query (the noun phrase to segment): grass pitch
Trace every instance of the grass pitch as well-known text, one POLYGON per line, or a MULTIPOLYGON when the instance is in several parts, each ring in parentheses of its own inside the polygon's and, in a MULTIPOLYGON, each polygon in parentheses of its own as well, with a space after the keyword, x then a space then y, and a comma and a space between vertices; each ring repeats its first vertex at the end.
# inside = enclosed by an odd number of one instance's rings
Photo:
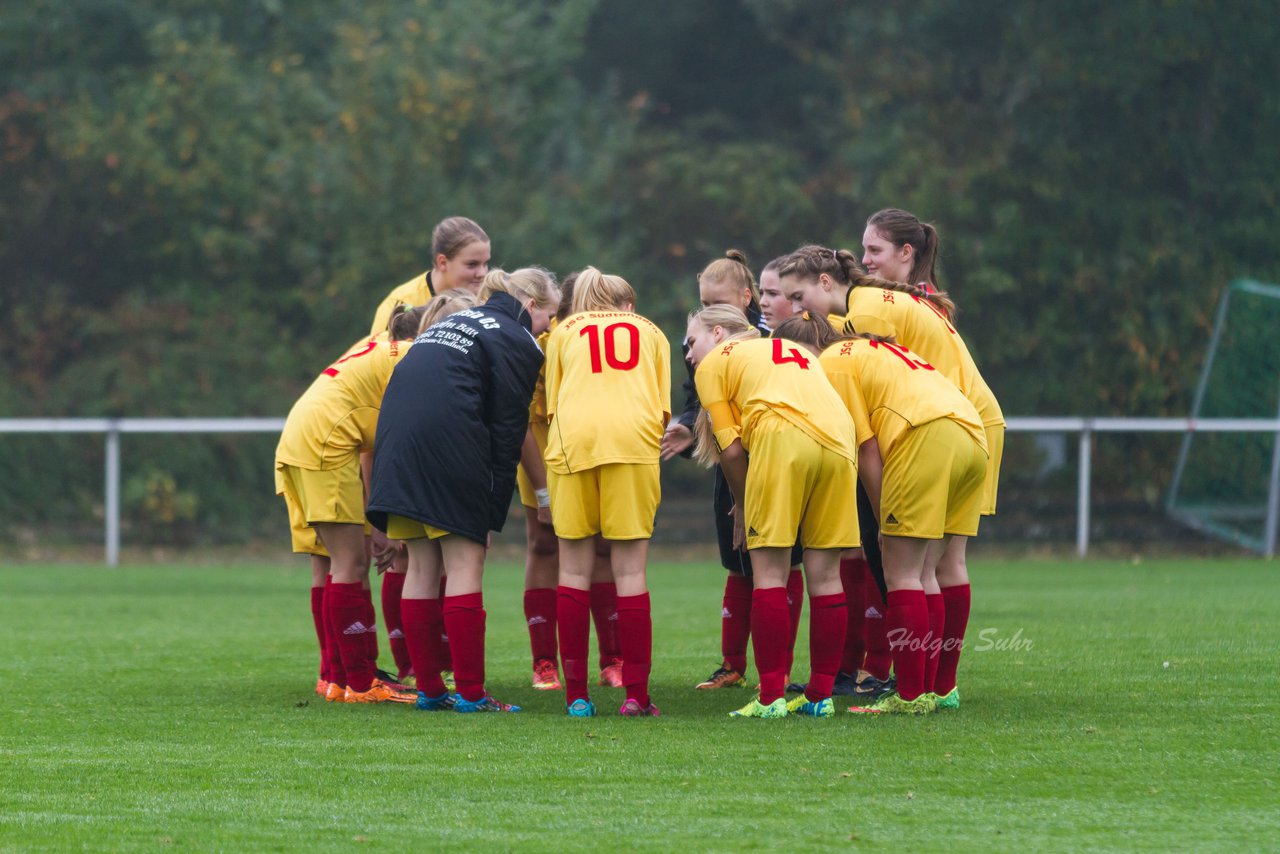
POLYGON ((7 567, 0 570, 0 678, 7 691, 0 716, 0 849, 353 849, 365 844, 385 849, 581 850, 616 846, 649 850, 829 849, 1072 850, 1262 849, 1280 839, 1280 731, 1275 696, 1280 674, 1280 564, 1248 561, 1123 563, 979 563, 967 649, 961 668, 962 710, 914 719, 837 715, 836 719, 730 720, 725 713, 749 699, 746 691, 695 692, 691 687, 717 665, 721 571, 708 565, 656 565, 651 574, 655 627, 654 697, 665 715, 654 721, 616 718, 621 690, 594 690, 603 717, 586 721, 563 718, 563 698, 528 688, 528 647, 520 606, 520 571, 512 565, 491 566, 487 590, 490 689, 497 697, 526 706, 521 716, 421 713, 402 706, 356 707, 324 704, 312 692, 315 677, 306 567, 7 567))

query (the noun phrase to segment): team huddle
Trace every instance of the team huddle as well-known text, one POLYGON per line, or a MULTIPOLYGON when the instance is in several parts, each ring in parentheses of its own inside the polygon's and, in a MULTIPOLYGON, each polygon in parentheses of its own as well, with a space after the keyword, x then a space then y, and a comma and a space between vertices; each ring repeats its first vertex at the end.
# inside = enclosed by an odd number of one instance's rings
POLYGON ((289 413, 276 455, 276 487, 288 510, 294 551, 312 556, 311 608, 321 657, 316 692, 333 702, 410 704, 423 711, 516 712, 485 688, 483 574, 490 533, 502 529, 518 486, 527 532, 524 608, 531 646, 533 688, 563 692, 569 717, 595 717, 589 684, 625 689, 623 717, 659 716, 649 692, 653 634, 645 566, 660 498, 660 462, 683 454, 715 470, 714 514, 725 580, 720 667, 698 689, 745 687, 749 638, 760 690, 734 717, 833 716, 833 695, 853 695, 849 712, 919 714, 960 707, 956 677, 971 600, 964 548, 984 515, 994 515, 1004 418, 953 323, 955 304, 937 287, 937 231, 905 212, 889 208, 867 221, 861 262, 850 251, 807 245, 766 265, 758 285, 743 255, 731 249, 699 275, 700 308, 690 315, 683 348, 689 374, 684 411, 672 418, 669 343, 657 326, 636 312, 637 293, 625 279, 588 267, 559 282, 545 269, 489 270, 490 239, 477 223, 459 216, 445 220, 433 231, 433 268, 392 291, 377 309, 371 330, 319 375, 289 413), (370 564, 383 573, 380 602, 396 672, 380 670, 370 564), (808 680, 792 683, 793 655, 806 587, 810 607, 808 680), (595 623, 599 669, 592 667, 589 636, 595 623))

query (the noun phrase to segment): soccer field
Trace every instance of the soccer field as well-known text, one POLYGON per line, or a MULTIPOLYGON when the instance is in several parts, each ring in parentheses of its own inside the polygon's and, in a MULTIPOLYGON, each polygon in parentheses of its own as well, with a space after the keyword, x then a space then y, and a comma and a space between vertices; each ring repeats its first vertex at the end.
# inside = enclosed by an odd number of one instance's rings
POLYGON ((1280 730, 1274 697, 1280 674, 1280 586, 1275 563, 1243 561, 1126 563, 979 563, 974 566, 974 606, 960 677, 963 709, 920 718, 850 716, 839 711, 835 719, 732 720, 724 715, 749 697, 745 691, 696 692, 690 687, 717 665, 721 571, 703 564, 662 564, 651 568, 655 646, 653 697, 665 714, 658 720, 616 718, 621 690, 594 689, 603 718, 567 720, 561 694, 531 691, 517 566, 494 565, 488 579, 489 683, 496 697, 525 706, 523 715, 424 714, 408 707, 328 705, 316 698, 306 567, 8 567, 0 570, 0 670, 8 693, 0 723, 0 849, 349 849, 363 843, 385 849, 581 850, 613 846, 651 850, 824 849, 1262 849, 1280 839, 1280 730))

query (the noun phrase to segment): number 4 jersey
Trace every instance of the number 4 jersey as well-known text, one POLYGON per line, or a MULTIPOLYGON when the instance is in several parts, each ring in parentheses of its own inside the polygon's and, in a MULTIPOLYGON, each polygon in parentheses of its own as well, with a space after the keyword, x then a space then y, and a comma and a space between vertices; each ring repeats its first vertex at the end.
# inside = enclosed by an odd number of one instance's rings
POLYGON ((649 320, 631 312, 584 312, 569 317, 554 330, 546 344, 546 408, 550 423, 546 460, 549 469, 563 475, 607 464, 659 464, 661 438, 670 415, 670 347, 663 333, 649 320))
POLYGON ((821 445, 851 460, 856 460, 853 423, 847 410, 827 379, 817 357, 793 342, 774 338, 764 339, 742 339, 724 343, 710 352, 698 367, 695 378, 699 399, 711 418, 717 444, 722 451, 740 437, 744 449, 751 451, 753 430, 762 416, 771 412, 791 423, 821 445))

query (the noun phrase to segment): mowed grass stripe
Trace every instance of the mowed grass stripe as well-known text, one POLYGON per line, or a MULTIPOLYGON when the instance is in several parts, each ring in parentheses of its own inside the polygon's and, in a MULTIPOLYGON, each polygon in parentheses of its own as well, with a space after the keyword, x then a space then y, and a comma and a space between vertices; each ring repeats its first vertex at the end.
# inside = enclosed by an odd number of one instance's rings
MULTIPOLYGON (((584 722, 564 719, 562 696, 530 690, 518 566, 494 565, 488 579, 489 685, 494 695, 527 708, 517 716, 424 714, 406 708, 328 706, 313 695, 314 655, 304 567, 10 567, 0 570, 0 676, 9 690, 0 725, 0 847, 19 848, 346 849, 358 844, 579 850, 617 844, 652 850, 929 846, 1031 850, 1187 849, 1270 846, 1279 831, 1280 733, 1271 697, 1280 674, 1280 605, 1275 564, 1246 561, 1144 563, 976 563, 973 617, 961 675, 962 711, 919 719, 873 719, 841 713, 833 720, 740 721, 725 714, 751 697, 747 691, 696 692, 690 687, 717 665, 722 571, 705 564, 662 564, 652 569, 655 628, 654 696, 665 716, 642 722, 617 718, 622 691, 595 689, 602 717, 584 722)), ((807 661, 802 627, 797 670, 807 661)))

